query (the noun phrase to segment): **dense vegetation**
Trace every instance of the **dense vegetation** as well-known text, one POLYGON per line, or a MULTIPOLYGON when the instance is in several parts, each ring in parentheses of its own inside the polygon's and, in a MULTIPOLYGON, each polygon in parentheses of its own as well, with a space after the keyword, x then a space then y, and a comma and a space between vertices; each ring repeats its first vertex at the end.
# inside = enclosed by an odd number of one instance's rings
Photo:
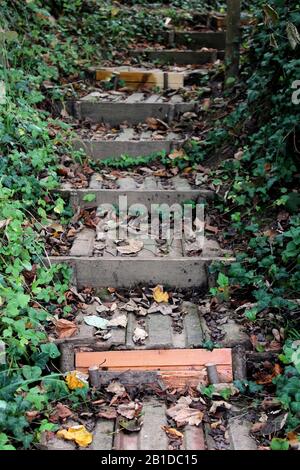
MULTIPOLYGON (((54 315, 65 316, 70 310, 66 297, 71 275, 65 267, 48 267, 43 264, 44 254, 43 229, 59 216, 63 222, 71 214, 64 202, 50 191, 58 185, 57 169, 61 155, 73 154, 66 138, 66 125, 50 116, 52 100, 62 98, 68 83, 81 79, 84 67, 127 47, 129 41, 151 35, 163 23, 163 16, 154 10, 150 16, 140 9, 127 10, 119 4, 143 5, 150 2, 138 1, 114 3, 100 0, 52 1, 37 1, 2 0, 0 7, 0 79, 5 85, 5 98, 0 101, 0 236, 0 335, 6 346, 7 365, 1 365, 0 384, 0 448, 29 447, 43 429, 56 429, 47 419, 47 413, 55 401, 67 396, 76 403, 86 390, 71 392, 57 374, 50 374, 54 369, 51 363, 59 354, 56 345, 47 342, 45 326, 54 315), (33 409, 44 412, 32 424, 24 414, 33 409)), ((295 430, 300 424, 300 354, 299 305, 296 301, 300 288, 300 196, 298 191, 300 163, 299 106, 292 103, 292 84, 300 75, 298 38, 294 28, 300 27, 299 1, 272 0, 266 8, 262 0, 257 0, 250 5, 257 20, 256 25, 245 32, 241 83, 234 86, 227 96, 235 102, 235 110, 218 123, 199 147, 191 152, 189 164, 200 161, 223 149, 226 160, 214 179, 224 190, 217 209, 228 221, 225 237, 237 248, 237 261, 227 270, 219 266, 219 289, 213 293, 222 296, 225 290, 232 299, 243 296, 252 306, 245 311, 245 317, 270 331, 283 327, 287 339, 282 361, 289 365, 276 382, 278 396, 289 413, 288 430, 295 430)), ((209 7, 189 0, 175 0, 172 5, 188 10, 200 6, 200 12, 210 7, 221 9, 223 2, 209 2, 209 7)))

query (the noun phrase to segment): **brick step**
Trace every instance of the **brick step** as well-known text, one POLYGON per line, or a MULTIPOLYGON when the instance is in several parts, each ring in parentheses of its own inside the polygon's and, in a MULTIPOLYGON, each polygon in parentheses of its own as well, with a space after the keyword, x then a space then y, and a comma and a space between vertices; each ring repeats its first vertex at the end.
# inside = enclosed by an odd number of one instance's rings
MULTIPOLYGON (((61 352, 61 358, 60 369, 64 372, 75 369, 75 354, 81 352, 94 352, 114 350, 139 350, 174 349, 201 348, 208 341, 212 340, 213 329, 197 304, 186 301, 179 304, 156 305, 154 302, 142 305, 137 301, 126 303, 116 300, 116 309, 111 312, 109 306, 103 313, 98 312, 106 309, 95 302, 88 305, 78 313, 75 319, 77 330, 71 338, 57 339, 55 333, 50 335, 52 341, 59 345, 61 352), (125 326, 108 326, 106 330, 102 331, 86 323, 85 319, 92 315, 99 316, 103 318, 110 319, 114 322, 122 315, 125 326), (133 338, 137 327, 142 327, 148 335, 141 344, 137 344, 133 338)), ((220 315, 220 321, 218 325, 218 345, 223 348, 231 348, 242 345, 247 350, 250 346, 249 338, 241 325, 237 324, 231 316, 225 318, 220 315)))
POLYGON ((129 56, 133 58, 137 59, 141 61, 146 60, 150 61, 154 63, 157 62, 163 64, 191 65, 193 64, 197 65, 201 65, 210 63, 214 63, 218 58, 223 59, 225 54, 221 51, 218 51, 214 49, 210 50, 193 50, 187 49, 183 50, 171 49, 164 49, 158 50, 153 48, 145 49, 139 48, 141 49, 132 49, 128 51, 129 56))
POLYGON ((84 189, 76 189, 70 181, 62 182, 59 192, 64 199, 69 198, 72 207, 92 208, 104 204, 115 204, 119 205, 121 197, 126 197, 128 206, 136 203, 141 204, 150 209, 152 204, 166 204, 183 203, 187 201, 212 200, 214 196, 214 192, 210 189, 206 189, 203 180, 203 174, 195 175, 194 183, 187 178, 178 176, 171 178, 163 178, 152 176, 146 176, 139 174, 112 179, 108 179, 107 175, 99 173, 93 174, 89 182, 89 187, 84 189), (89 194, 92 200, 88 200, 89 194))
MULTIPOLYGON (((140 430, 135 432, 126 432, 121 426, 121 422, 117 419, 106 420, 101 418, 97 419, 91 432, 93 436, 93 443, 85 449, 88 450, 169 450, 169 439, 163 427, 169 427, 166 413, 167 409, 165 403, 157 398, 144 398, 142 405, 142 421, 140 430)), ((199 426, 186 426, 180 430, 182 437, 179 448, 182 450, 204 450, 207 448, 204 429, 201 423, 199 426)), ((37 446, 42 450, 76 450, 76 445, 70 441, 66 441, 57 437, 52 433, 42 433, 41 443, 37 446)), ((72 421, 70 424, 75 425, 72 421)))
POLYGON ((224 32, 204 31, 177 31, 173 29, 167 31, 158 31, 159 38, 160 36, 166 45, 167 44, 171 47, 183 46, 187 46, 191 49, 199 50, 202 48, 211 48, 219 50, 225 50, 226 37, 224 32))
POLYGON ((179 95, 175 95, 169 98, 166 98, 159 94, 134 93, 130 95, 120 92, 110 92, 105 93, 96 91, 91 93, 77 101, 68 103, 68 110, 76 118, 80 120, 88 120, 94 123, 99 123, 103 122, 116 127, 124 122, 134 125, 145 122, 147 118, 152 117, 160 119, 169 124, 183 113, 188 112, 197 111, 199 102, 191 101, 184 102, 184 98, 179 95))
MULTIPOLYGON (((89 429, 94 441, 84 450, 96 450, 100 451, 121 450, 170 450, 170 443, 166 432, 171 426, 167 416, 168 408, 163 400, 153 396, 144 398, 142 402, 142 420, 139 431, 127 432, 122 429, 121 422, 117 419, 110 419, 96 418, 89 429)), ((187 425, 178 429, 181 434, 181 439, 176 444, 176 449, 193 451, 208 450, 257 450, 257 444, 251 434, 252 423, 245 418, 244 407, 238 415, 228 419, 227 432, 221 442, 221 446, 218 442, 219 434, 212 432, 212 427, 206 423, 201 423, 197 426, 193 425, 187 425)), ((41 450, 76 450, 76 445, 72 442, 58 438, 54 433, 42 432, 40 442, 36 446, 41 450)), ((82 419, 79 423, 69 419, 64 423, 64 427, 82 424, 82 419)), ((115 455, 110 458, 117 458, 115 455)))

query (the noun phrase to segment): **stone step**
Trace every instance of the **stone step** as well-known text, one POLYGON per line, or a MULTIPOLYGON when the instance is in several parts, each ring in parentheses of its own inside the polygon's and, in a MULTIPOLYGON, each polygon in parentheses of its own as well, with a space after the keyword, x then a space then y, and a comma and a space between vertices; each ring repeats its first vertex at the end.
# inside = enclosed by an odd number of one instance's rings
POLYGON ((225 32, 204 31, 182 31, 171 30, 167 31, 159 31, 158 33, 160 37, 164 40, 165 44, 167 44, 171 47, 183 46, 187 46, 191 49, 199 50, 202 48, 211 48, 219 50, 224 50, 226 41, 225 32))
POLYGON ((161 49, 163 50, 152 49, 133 49, 129 50, 129 56, 141 60, 145 60, 145 59, 154 63, 156 62, 166 64, 189 65, 195 64, 200 65, 210 63, 214 63, 218 58, 223 59, 224 55, 221 51, 219 54, 217 50, 193 50, 161 49))
POLYGON ((117 126, 125 122, 131 125, 136 125, 140 123, 145 122, 147 118, 151 117, 159 119, 169 124, 175 119, 179 118, 180 115, 186 112, 194 112, 198 110, 198 102, 194 101, 184 102, 184 99, 180 96, 175 95, 170 98, 166 98, 161 95, 151 95, 143 93, 134 93, 130 95, 120 92, 110 93, 96 92, 91 93, 77 101, 68 103, 68 110, 77 120, 88 120, 94 123, 105 123, 113 126, 117 126))

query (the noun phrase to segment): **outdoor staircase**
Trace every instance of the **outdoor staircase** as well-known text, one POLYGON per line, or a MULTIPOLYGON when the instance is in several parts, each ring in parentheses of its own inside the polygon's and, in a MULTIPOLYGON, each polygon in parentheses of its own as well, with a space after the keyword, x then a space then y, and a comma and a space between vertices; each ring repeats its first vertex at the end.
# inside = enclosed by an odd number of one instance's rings
MULTIPOLYGON (((104 131, 96 140, 80 133, 74 142, 74 149, 82 148, 91 159, 98 161, 110 157, 117 158, 125 154, 133 156, 147 155, 160 151, 170 152, 181 147, 186 139, 184 132, 175 133, 169 129, 161 140, 153 140, 154 131, 143 131, 139 126, 149 118, 159 119, 168 127, 184 113, 201 113, 201 100, 187 98, 179 90, 191 76, 195 79, 216 60, 224 57, 225 32, 169 31, 161 33, 161 48, 145 49, 137 47, 128 51, 133 65, 101 67, 95 67, 92 72, 96 82, 104 77, 116 77, 132 87, 132 91, 93 91, 75 101, 68 103, 68 111, 78 120, 120 127, 108 141, 104 131), (167 97, 157 90, 150 91, 159 85, 162 89, 174 86, 175 92, 167 97), (148 91, 139 91, 139 85, 148 86, 148 91), (144 58, 153 63, 152 67, 144 65, 144 58), (188 65, 185 71, 179 68, 188 65)), ((93 384, 99 386, 109 379, 129 381, 129 385, 142 387, 153 386, 153 372, 173 376, 170 382, 185 387, 191 377, 207 385, 206 363, 215 363, 223 382, 232 382, 235 372, 232 366, 232 347, 248 340, 237 334, 236 341, 231 337, 237 326, 229 322, 225 339, 218 344, 222 348, 210 352, 201 348, 204 342, 209 339, 209 325, 199 312, 197 303, 183 302, 183 322, 178 330, 171 315, 157 311, 147 315, 142 323, 148 337, 140 347, 131 338, 141 319, 134 311, 122 310, 126 317, 126 326, 113 328, 109 339, 104 340, 93 327, 84 322, 85 315, 98 315, 99 304, 93 303, 77 317, 78 333, 73 337, 57 341, 61 351, 61 370, 65 372, 76 369, 86 371, 104 362, 104 369, 99 368, 99 381, 93 384), (173 363, 164 362, 162 351, 172 351, 173 363), (128 369, 138 372, 133 376, 123 375, 128 369), (134 351, 137 355, 126 356, 134 351)), ((139 231, 132 231, 132 238, 135 243, 141 242, 142 248, 126 255, 118 250, 119 245, 112 239, 105 243, 97 231, 86 227, 78 233, 68 254, 64 256, 49 256, 50 263, 65 263, 73 267, 74 282, 78 290, 86 287, 124 289, 134 289, 135 285, 153 286, 160 284, 170 289, 202 288, 204 293, 209 287, 208 267, 215 260, 232 261, 232 254, 221 249, 214 237, 201 238, 201 233, 192 239, 182 237, 177 238, 170 232, 167 239, 142 239, 143 226, 147 221, 139 218, 139 231)), ((134 170, 111 182, 99 171, 92 175, 86 189, 78 189, 67 182, 62 184, 60 192, 63 198, 68 199, 76 212, 78 207, 97 210, 103 224, 119 223, 118 216, 105 216, 102 204, 118 205, 121 197, 126 197, 128 206, 143 204, 149 211, 153 204, 183 204, 186 200, 204 204, 214 199, 214 192, 203 184, 192 181, 183 174, 167 180, 159 176, 136 175, 134 170)), ((90 449, 168 449, 168 438, 162 427, 166 425, 165 405, 157 398, 144 398, 144 425, 141 431, 129 434, 117 428, 115 421, 99 419, 94 432, 95 439, 90 449)), ((213 448, 205 425, 185 427, 182 448, 191 450, 213 448)), ((47 448, 74 448, 72 443, 48 444, 47 448)), ((241 431, 237 425, 231 432, 236 435, 241 431)))

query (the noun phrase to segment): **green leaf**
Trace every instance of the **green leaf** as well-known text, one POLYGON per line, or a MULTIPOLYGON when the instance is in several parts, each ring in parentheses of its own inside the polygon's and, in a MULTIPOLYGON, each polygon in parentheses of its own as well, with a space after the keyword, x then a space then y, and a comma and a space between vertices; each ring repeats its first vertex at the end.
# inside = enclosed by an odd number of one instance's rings
POLYGON ((277 438, 273 438, 270 446, 272 451, 273 450, 285 451, 289 449, 289 442, 285 439, 277 438))
POLYGON ((96 195, 92 193, 88 194, 87 194, 83 197, 83 201, 88 202, 92 202, 96 199, 96 195))
POLYGON ((54 343, 48 343, 46 344, 42 344, 41 346, 41 350, 42 352, 47 354, 51 359, 54 359, 60 356, 60 353, 57 347, 54 343))

